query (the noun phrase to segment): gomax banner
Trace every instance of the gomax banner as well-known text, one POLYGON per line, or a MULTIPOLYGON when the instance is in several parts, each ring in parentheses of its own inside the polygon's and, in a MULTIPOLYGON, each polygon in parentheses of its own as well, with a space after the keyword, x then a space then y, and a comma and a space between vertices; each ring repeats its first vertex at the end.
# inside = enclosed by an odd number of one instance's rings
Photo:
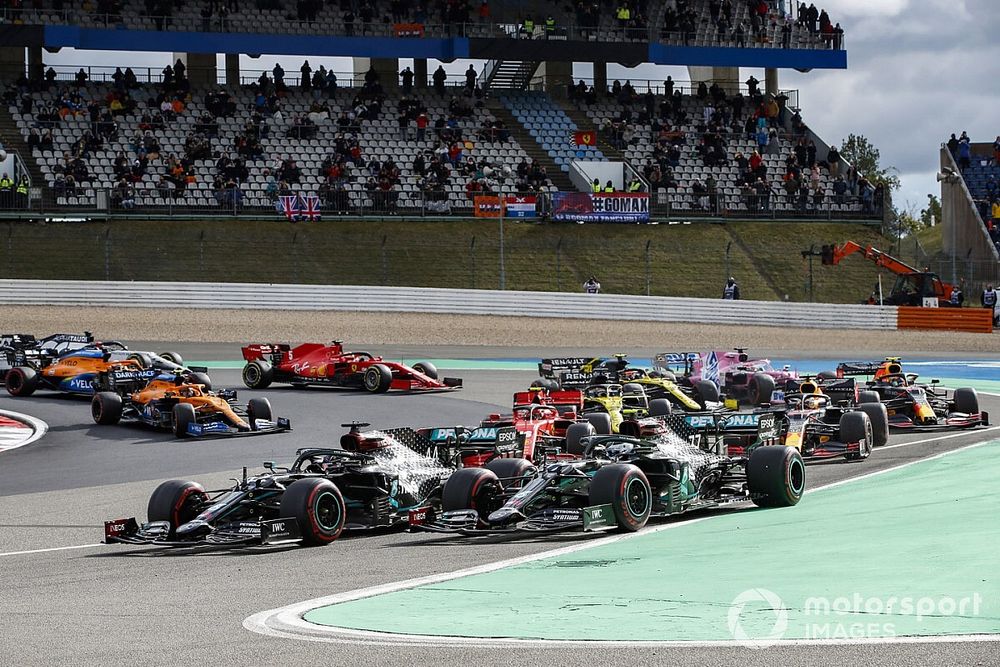
POLYGON ((630 223, 649 222, 649 193, 554 193, 553 198, 552 220, 561 221, 630 223))
POLYGON ((500 200, 499 196, 480 195, 474 196, 474 216, 480 218, 500 218, 501 214, 500 204, 500 200))

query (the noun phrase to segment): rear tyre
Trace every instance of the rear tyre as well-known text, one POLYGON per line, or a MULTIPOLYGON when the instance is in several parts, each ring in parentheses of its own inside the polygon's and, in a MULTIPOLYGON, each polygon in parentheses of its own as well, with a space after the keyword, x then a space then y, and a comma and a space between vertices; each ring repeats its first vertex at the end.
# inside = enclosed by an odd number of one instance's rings
POLYGON ((435 366, 428 362, 419 362, 414 364, 412 368, 417 371, 435 380, 438 380, 438 372, 435 366))
POLYGON ((244 368, 242 372, 242 379, 245 385, 251 389, 263 389, 269 386, 273 380, 273 369, 270 363, 262 360, 255 360, 248 363, 244 368))
POLYGON ((672 406, 668 399, 654 399, 649 402, 648 414, 655 417, 664 416, 668 416, 672 414, 672 406))
POLYGON ((254 421, 258 419, 271 421, 272 417, 272 413, 271 406, 267 398, 251 398, 248 403, 247 410, 248 420, 251 430, 259 430, 254 421))
POLYGON ((718 387, 712 382, 708 380, 696 380, 693 384, 696 400, 704 410, 709 402, 719 402, 720 396, 718 387))
POLYGON ((147 517, 149 522, 167 521, 170 525, 169 536, 173 537, 177 528, 197 517, 201 510, 208 503, 208 497, 203 487, 196 482, 181 480, 169 480, 160 484, 151 495, 147 507, 147 517))
POLYGON ((329 480, 318 478, 305 478, 293 482, 282 495, 279 513, 279 517, 294 517, 300 529, 303 544, 309 546, 318 546, 331 543, 339 537, 343 530, 346 518, 346 507, 341 493, 335 484, 329 480))
POLYGON ((770 404, 775 387, 774 379, 769 375, 762 373, 756 373, 750 378, 749 387, 751 399, 755 405, 770 404))
POLYGON ((100 425, 110 425, 117 424, 120 420, 122 413, 123 402, 121 396, 112 392, 100 392, 94 395, 91 404, 91 408, 92 416, 95 422, 100 425))
POLYGON ((152 360, 148 355, 141 353, 131 353, 126 358, 126 359, 137 363, 141 369, 148 369, 152 367, 152 360))
POLYGON ((837 379, 837 373, 834 371, 824 370, 817 373, 816 377, 821 380, 837 379))
POLYGON ((477 511, 483 519, 500 506, 499 499, 499 494, 502 487, 496 474, 491 470, 484 468, 463 468, 454 472, 447 480, 442 491, 442 511, 463 510, 472 509, 477 511))
POLYGON ((190 377, 189 382, 193 384, 198 384, 203 385, 205 391, 211 391, 212 387, 212 383, 210 378, 207 373, 201 372, 192 372, 189 377, 190 377))
POLYGON ((173 432, 176 437, 181 438, 188 436, 188 425, 197 422, 194 406, 188 403, 178 403, 173 406, 172 412, 173 418, 173 432))
POLYGON ((597 434, 593 425, 589 421, 584 423, 576 423, 572 424, 567 428, 566 435, 566 453, 576 456, 583 456, 586 448, 586 444, 582 442, 584 438, 588 438, 597 434))
POLYGON ((858 404, 867 404, 880 403, 881 399, 879 394, 877 391, 867 390, 863 390, 859 392, 858 404))
POLYGON ((752 451, 746 468, 748 489, 755 504, 761 507, 779 507, 792 506, 798 503, 805 491, 805 466, 799 453, 795 448, 779 445, 758 447, 752 451))
POLYGON ((980 411, 978 398, 978 394, 974 388, 957 388, 954 393, 955 412, 971 414, 978 414, 980 411))
POLYGON ((501 486, 505 489, 522 487, 526 481, 537 473, 537 468, 527 460, 522 458, 498 458, 486 463, 485 469, 491 471, 499 478, 501 486))
POLYGON ((376 364, 368 367, 364 372, 363 379, 364 388, 371 393, 384 393, 388 391, 391 385, 392 379, 392 372, 390 368, 382 364, 376 364))
POLYGON ((640 529, 647 523, 652 505, 652 492, 647 478, 639 468, 630 464, 611 464, 598 469, 591 482, 589 492, 589 505, 603 505, 608 504, 612 506, 618 528, 623 531, 634 532, 640 529))
POLYGON ((839 425, 839 439, 843 444, 864 441, 860 448, 860 452, 846 455, 846 459, 853 460, 868 458, 874 443, 874 435, 871 421, 867 413, 861 411, 845 412, 840 418, 839 425))
POLYGON ((889 434, 888 415, 886 406, 880 403, 864 403, 858 406, 858 409, 868 415, 871 425, 873 440, 872 447, 879 447, 883 446, 887 443, 889 434))
POLYGON ((165 360, 177 365, 178 366, 184 366, 184 361, 180 354, 174 352, 167 351, 163 352, 159 352, 159 356, 165 360))
POLYGON ((39 380, 38 376, 35 370, 29 367, 16 367, 7 372, 5 383, 6 389, 9 394, 16 397, 27 397, 34 393, 38 386, 39 380))
POLYGON ((598 435, 610 435, 612 432, 612 424, 610 415, 603 413, 591 413, 584 416, 593 427, 595 431, 598 435))

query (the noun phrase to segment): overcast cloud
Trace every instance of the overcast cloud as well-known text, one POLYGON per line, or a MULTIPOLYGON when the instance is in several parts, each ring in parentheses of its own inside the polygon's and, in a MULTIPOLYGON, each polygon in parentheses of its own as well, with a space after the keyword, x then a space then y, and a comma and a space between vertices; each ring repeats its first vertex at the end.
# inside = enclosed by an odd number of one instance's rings
MULTIPOLYGON (((1000 18, 1000 3, 995 0, 823 0, 816 5, 827 10, 834 22, 840 22, 846 33, 848 69, 801 73, 791 70, 781 71, 780 84, 783 89, 799 89, 804 120, 825 140, 840 143, 849 133, 864 134, 881 152, 883 165, 897 168, 903 184, 896 203, 905 209, 908 203, 918 209, 926 203, 926 194, 941 192, 934 177, 938 167, 938 147, 953 132, 967 131, 974 141, 991 142, 1000 132, 997 97, 991 89, 1000 78, 1000 41, 994 35, 994 25, 1000 18)), ((162 67, 170 58, 170 54, 85 53, 66 49, 58 55, 46 54, 46 62, 69 64, 130 64, 162 67)), ((631 70, 613 67, 608 79, 618 76, 660 80, 669 72, 677 80, 688 79, 683 69, 645 66, 631 70)), ((255 60, 242 57, 244 69, 270 69, 278 59, 289 72, 297 71, 301 58, 277 58, 265 56, 255 60)), ((342 72, 350 67, 348 59, 310 59, 314 67, 322 63, 342 72)), ((457 76, 467 68, 468 61, 457 61, 445 67, 457 76)), ((577 65, 576 76, 590 76, 590 65, 577 65)))

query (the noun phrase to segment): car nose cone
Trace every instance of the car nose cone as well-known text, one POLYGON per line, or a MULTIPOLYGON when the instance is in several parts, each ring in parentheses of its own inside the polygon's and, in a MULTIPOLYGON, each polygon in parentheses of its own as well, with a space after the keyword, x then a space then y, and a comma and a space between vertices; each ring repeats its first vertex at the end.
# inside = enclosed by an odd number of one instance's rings
POLYGON ((503 507, 490 514, 487 519, 488 523, 492 525, 506 525, 524 519, 524 515, 514 508, 507 507, 503 507))

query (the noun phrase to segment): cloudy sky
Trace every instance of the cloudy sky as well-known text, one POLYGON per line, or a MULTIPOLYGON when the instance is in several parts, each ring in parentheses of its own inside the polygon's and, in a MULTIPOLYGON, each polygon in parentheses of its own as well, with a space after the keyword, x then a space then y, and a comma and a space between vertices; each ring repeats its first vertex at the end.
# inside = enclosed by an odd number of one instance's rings
MULTIPOLYGON (((1000 44, 994 26, 1000 18, 1000 3, 996 0, 824 0, 816 3, 845 28, 849 69, 803 73, 782 70, 779 83, 783 89, 798 89, 804 118, 826 141, 839 143, 851 132, 864 135, 881 150, 883 165, 897 168, 903 184, 896 202, 903 208, 922 208, 928 193, 940 193, 934 177, 938 167, 938 147, 953 132, 967 130, 974 141, 991 142, 1000 132, 999 103, 990 87, 1000 80, 1000 44)), ((59 55, 46 54, 46 63, 70 65, 130 63, 161 67, 171 58, 169 54, 80 53, 65 48, 59 55)), ((683 69, 646 66, 629 72, 615 67, 608 74, 662 80, 668 72, 677 80, 688 79, 683 69)), ((254 60, 243 57, 244 69, 269 68, 279 59, 290 73, 298 69, 299 59, 264 57, 254 60)), ((311 59, 314 67, 323 62, 340 72, 350 68, 349 59, 311 59)), ((468 61, 457 61, 445 67, 457 76, 467 68, 468 61)), ((577 67, 576 76, 589 75, 589 66, 577 67)), ((763 81, 762 73, 754 72, 763 81)))

